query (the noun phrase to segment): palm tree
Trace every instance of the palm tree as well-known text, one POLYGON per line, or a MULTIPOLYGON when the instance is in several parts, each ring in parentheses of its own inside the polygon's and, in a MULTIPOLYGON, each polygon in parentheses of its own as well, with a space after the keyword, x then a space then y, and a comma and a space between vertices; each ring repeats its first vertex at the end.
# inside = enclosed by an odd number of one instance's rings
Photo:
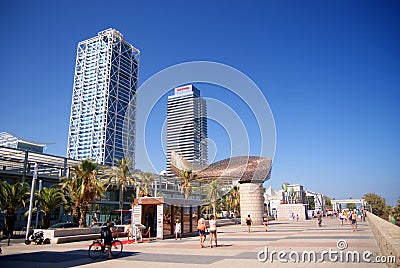
POLYGON ((5 182, 0 182, 0 206, 4 211, 6 215, 4 222, 4 230, 3 234, 7 236, 13 234, 16 218, 15 214, 19 208, 24 207, 27 202, 29 202, 29 184, 25 182, 19 182, 14 184, 10 184, 4 181, 5 182))
POLYGON ((215 178, 209 183, 205 185, 205 191, 207 195, 206 199, 211 202, 211 204, 213 209, 213 213, 215 216, 217 211, 216 208, 217 204, 217 200, 221 198, 223 194, 223 188, 224 186, 222 180, 220 179, 215 178))
POLYGON ((239 186, 233 186, 229 193, 230 205, 230 206, 233 211, 236 217, 236 213, 239 211, 240 205, 240 197, 239 186))
POLYGON ((148 172, 139 172, 135 174, 140 182, 138 185, 138 197, 149 196, 151 196, 150 189, 149 189, 151 184, 154 182, 154 176, 152 173, 148 172))
POLYGON ((105 171, 105 176, 109 178, 108 179, 110 183, 116 185, 118 190, 119 188, 120 190, 120 199, 119 201, 121 213, 121 223, 122 225, 122 221, 123 213, 122 213, 124 198, 124 192, 127 191, 127 186, 130 185, 136 185, 136 181, 134 177, 130 174, 129 168, 132 164, 132 160, 126 158, 122 158, 121 160, 116 159, 117 166, 113 166, 105 171))
MULTIPOLYGON (((52 212, 53 211, 57 208, 61 207, 65 202, 65 199, 63 191, 61 190, 59 185, 54 185, 49 188, 44 187, 40 192, 41 193, 36 192, 35 194, 35 198, 38 202, 40 206, 40 210, 44 215, 43 219, 42 220, 42 228, 47 229, 50 225, 50 216, 52 212)), ((37 211, 37 208, 34 208, 33 211, 37 211)))
POLYGON ((68 177, 64 177, 60 179, 60 181, 61 189, 64 190, 64 194, 66 201, 65 205, 64 207, 65 211, 71 211, 72 213, 72 221, 75 223, 79 223, 79 220, 81 215, 79 207, 80 203, 80 196, 78 190, 79 186, 81 183, 81 179, 77 177, 67 178, 68 177))
POLYGON ((89 205, 93 203, 95 199, 99 198, 105 195, 106 188, 105 181, 98 178, 100 174, 101 167, 96 163, 89 159, 80 161, 78 165, 72 167, 72 171, 73 177, 69 179, 64 179, 62 187, 65 189, 67 188, 70 193, 73 192, 75 205, 79 209, 80 215, 79 223, 80 227, 86 227, 86 216, 88 209, 89 205))
POLYGON ((192 188, 191 181, 195 180, 198 177, 191 171, 193 170, 187 169, 189 170, 185 170, 181 171, 179 176, 178 179, 182 180, 181 187, 181 193, 184 194, 185 199, 189 199, 190 196, 192 192, 192 188))
POLYGON ((211 206, 211 204, 209 203, 207 204, 205 204, 201 206, 201 213, 205 213, 206 214, 206 218, 208 219, 210 210, 212 209, 211 206))

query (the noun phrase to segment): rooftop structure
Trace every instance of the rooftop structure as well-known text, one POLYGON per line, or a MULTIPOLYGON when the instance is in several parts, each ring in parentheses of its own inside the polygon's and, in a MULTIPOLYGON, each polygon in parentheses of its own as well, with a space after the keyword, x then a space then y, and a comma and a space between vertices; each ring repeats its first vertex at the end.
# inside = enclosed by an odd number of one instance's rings
POLYGON ((0 146, 1 146, 18 149, 25 150, 38 153, 43 153, 44 149, 47 145, 44 143, 40 143, 22 139, 10 133, 6 132, 0 132, 0 146))
POLYGON ((262 157, 252 156, 239 156, 225 159, 211 164, 207 166, 197 165, 187 162, 184 157, 173 151, 171 159, 171 171, 177 175, 183 170, 192 170, 200 180, 207 182, 215 178, 219 178, 230 184, 235 181, 240 183, 263 182, 270 178, 271 170, 271 159, 262 157))

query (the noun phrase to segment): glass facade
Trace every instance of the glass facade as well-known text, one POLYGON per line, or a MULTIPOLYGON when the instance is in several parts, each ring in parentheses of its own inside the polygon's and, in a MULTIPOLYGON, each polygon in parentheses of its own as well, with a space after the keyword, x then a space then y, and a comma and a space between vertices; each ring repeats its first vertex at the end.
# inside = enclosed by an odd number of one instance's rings
POLYGON ((45 145, 45 144, 38 143, 24 140, 10 133, 6 132, 0 132, 0 146, 1 146, 18 149, 38 153, 43 153, 45 145))
POLYGON ((163 225, 163 234, 166 235, 171 235, 173 234, 172 221, 172 206, 168 204, 164 204, 163 207, 163 218, 164 216, 163 225))
POLYGON ((179 87, 174 89, 174 95, 168 97, 167 124, 167 148, 166 152, 167 156, 166 169, 168 175, 174 175, 171 173, 170 164, 171 152, 175 151, 184 157, 189 162, 201 165, 207 164, 208 157, 207 142, 207 110, 206 101, 200 97, 200 91, 192 85, 179 87))
POLYGON ((183 233, 190 233, 191 231, 191 207, 184 207, 183 210, 183 233))
POLYGON ((134 47, 123 39, 123 35, 114 29, 109 29, 99 33, 96 37, 83 41, 78 44, 74 79, 67 153, 67 157, 74 159, 92 159, 100 164, 109 165, 114 165, 116 159, 128 157, 135 161, 135 142, 136 96, 138 84, 138 75, 140 52, 134 47))

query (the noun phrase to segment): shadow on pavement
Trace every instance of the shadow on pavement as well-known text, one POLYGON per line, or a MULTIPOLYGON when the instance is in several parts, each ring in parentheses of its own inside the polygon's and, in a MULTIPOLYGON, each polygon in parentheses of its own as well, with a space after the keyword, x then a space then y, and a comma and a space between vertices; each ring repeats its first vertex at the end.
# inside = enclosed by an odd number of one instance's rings
POLYGON ((234 245, 232 244, 218 244, 217 248, 224 247, 230 247, 234 245))
MULTIPOLYGON (((69 267, 88 264, 96 262, 100 262, 107 261, 107 258, 100 258, 97 260, 93 260, 89 258, 87 250, 74 250, 70 251, 60 252, 47 251, 24 253, 9 255, 1 256, 1 262, 3 263, 7 262, 9 268, 13 261, 18 262, 41 263, 53 264, 58 267, 69 267), (73 261, 73 265, 65 265, 73 261)), ((135 255, 139 255, 141 252, 123 252, 117 257, 112 258, 115 259, 119 259, 135 255)))
POLYGON ((272 222, 270 221, 268 225, 282 225, 286 224, 284 225, 289 224, 293 222, 288 223, 290 222, 272 222))

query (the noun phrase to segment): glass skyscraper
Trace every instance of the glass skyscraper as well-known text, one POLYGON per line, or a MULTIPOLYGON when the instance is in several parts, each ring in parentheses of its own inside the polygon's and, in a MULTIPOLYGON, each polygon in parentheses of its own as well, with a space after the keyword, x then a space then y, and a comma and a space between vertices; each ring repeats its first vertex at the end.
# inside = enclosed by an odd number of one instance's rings
POLYGON ((168 175, 172 175, 170 167, 170 162, 171 152, 175 151, 184 157, 188 162, 196 164, 203 165, 207 164, 208 157, 207 140, 207 110, 206 101, 200 97, 200 91, 192 85, 187 85, 174 89, 174 95, 168 97, 167 120, 167 150, 166 148, 167 158, 166 169, 168 175))
POLYGON ((67 157, 74 159, 85 159, 89 158, 100 164, 109 165, 115 165, 115 160, 128 157, 135 161, 136 111, 136 96, 138 85, 138 76, 140 51, 123 39, 123 35, 114 29, 108 29, 101 32, 95 37, 83 41, 78 44, 74 80, 67 151, 67 157))

